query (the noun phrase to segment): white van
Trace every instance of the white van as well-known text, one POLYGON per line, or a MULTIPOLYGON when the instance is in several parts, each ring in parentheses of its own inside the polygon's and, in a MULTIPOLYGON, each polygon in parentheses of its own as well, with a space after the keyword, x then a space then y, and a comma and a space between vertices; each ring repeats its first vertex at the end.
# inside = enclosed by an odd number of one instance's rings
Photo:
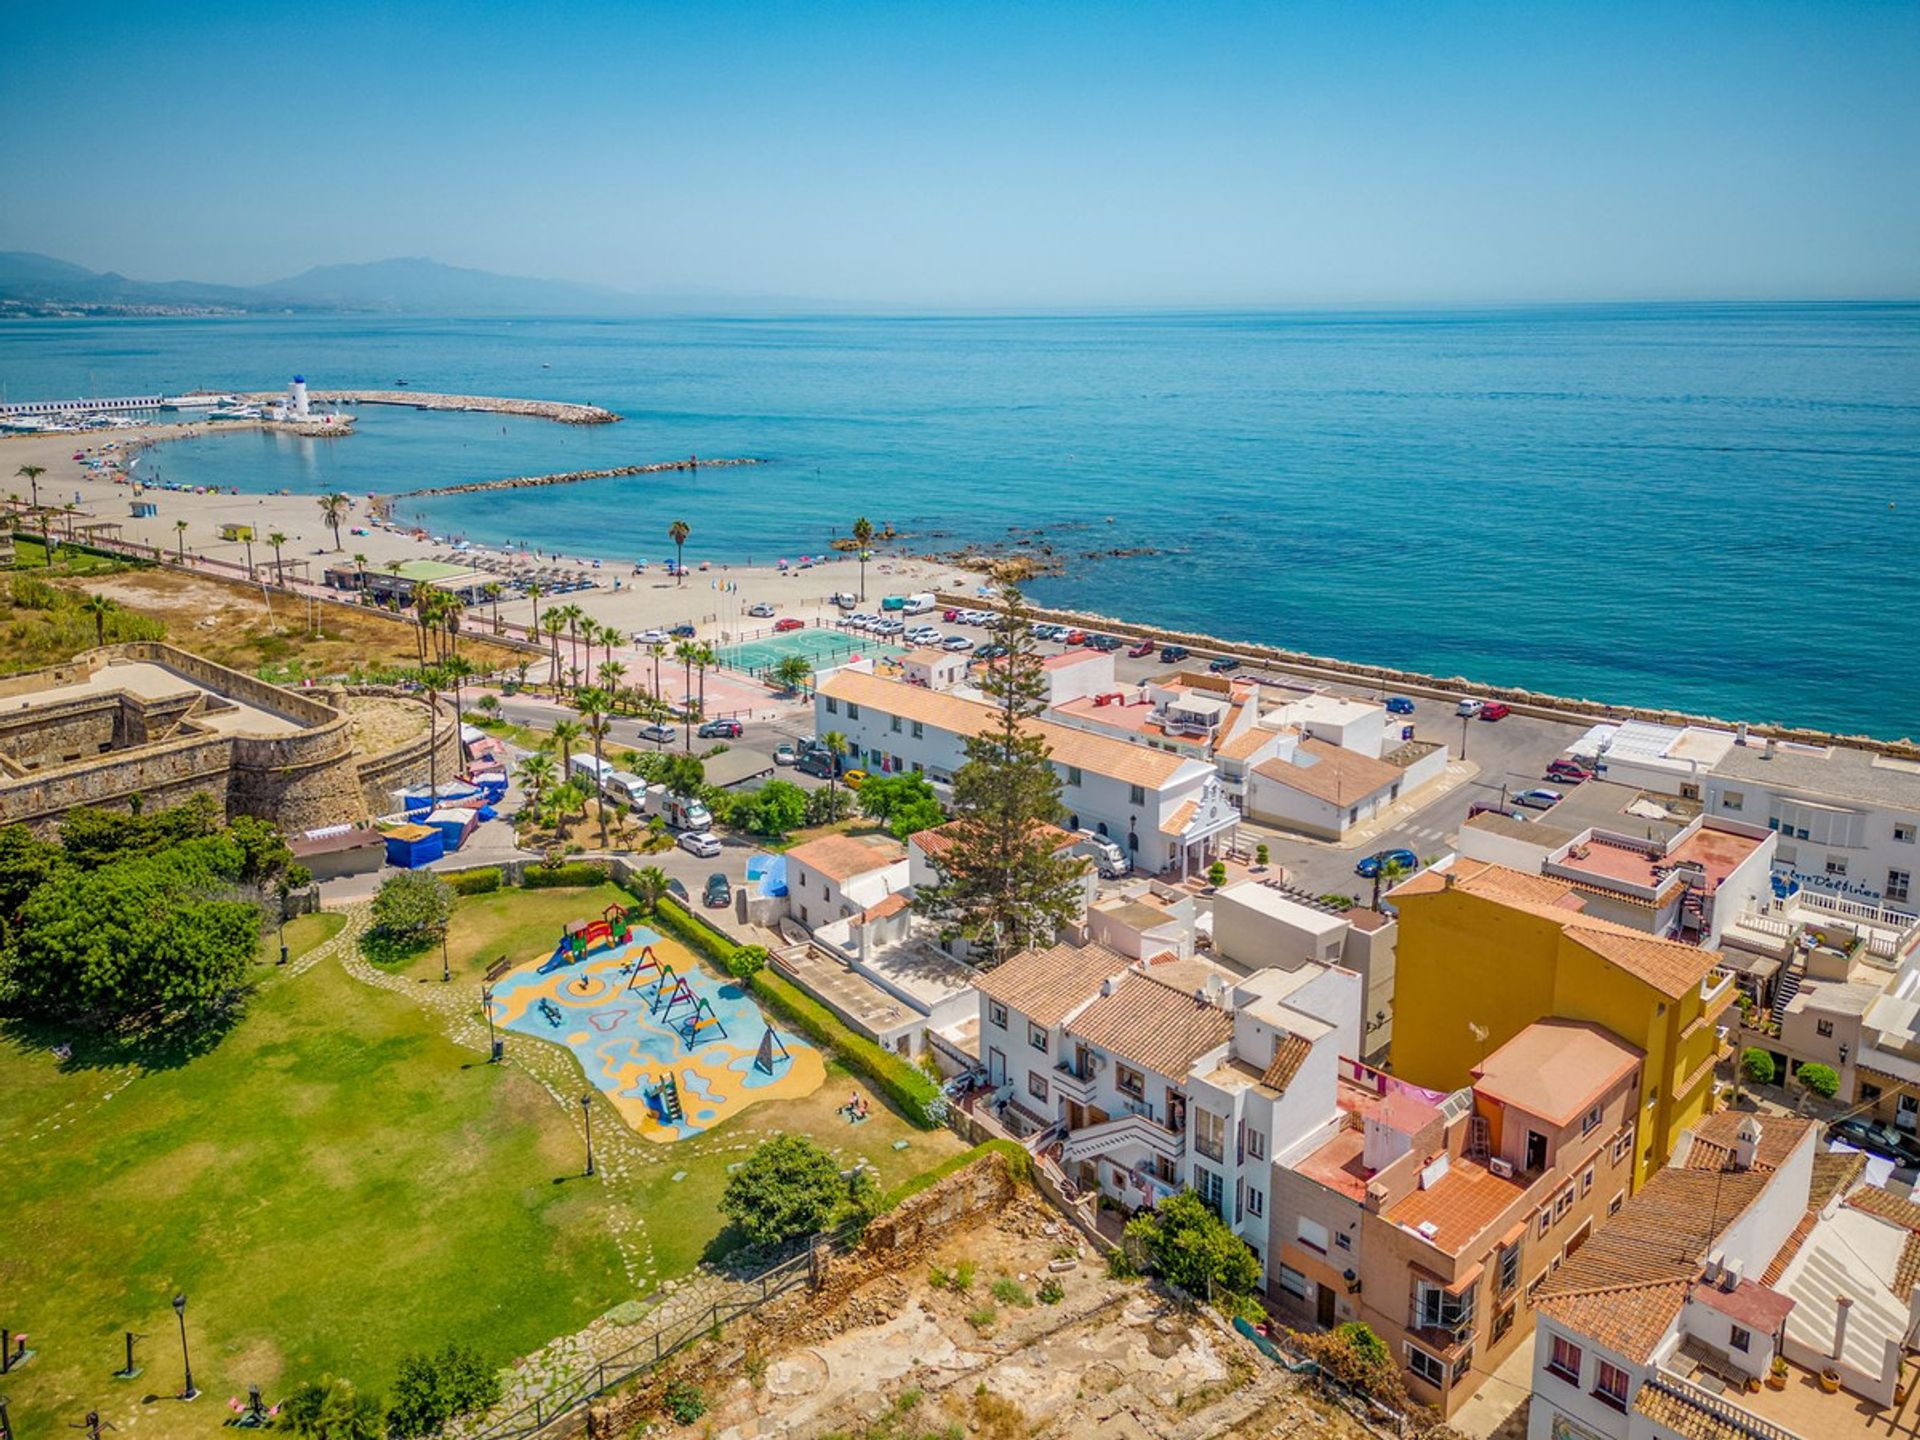
POLYGON ((906 596, 902 608, 905 614, 913 615, 931 612, 935 607, 935 599, 931 593, 923 592, 906 596))
POLYGON ((596 758, 590 754, 572 754, 569 763, 570 776, 585 779, 597 792, 605 790, 609 778, 616 772, 611 763, 596 758))
POLYGON ((644 810, 647 782, 631 772, 615 770, 607 775, 602 785, 602 793, 615 802, 626 806, 636 814, 644 810))

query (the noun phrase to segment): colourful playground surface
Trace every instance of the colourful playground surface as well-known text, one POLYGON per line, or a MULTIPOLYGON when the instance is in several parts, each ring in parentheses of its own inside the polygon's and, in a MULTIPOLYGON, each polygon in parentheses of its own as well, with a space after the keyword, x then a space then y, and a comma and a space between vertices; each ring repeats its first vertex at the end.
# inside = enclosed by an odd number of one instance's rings
POLYGON ((572 1050, 589 1078, 642 1137, 662 1143, 690 1136, 743 1112, 756 1101, 808 1096, 825 1082, 825 1064, 819 1052, 797 1036, 772 1026, 743 986, 707 975, 683 947, 615 917, 572 925, 550 958, 520 966, 492 986, 494 1022, 510 1030, 563 1044, 572 1050))

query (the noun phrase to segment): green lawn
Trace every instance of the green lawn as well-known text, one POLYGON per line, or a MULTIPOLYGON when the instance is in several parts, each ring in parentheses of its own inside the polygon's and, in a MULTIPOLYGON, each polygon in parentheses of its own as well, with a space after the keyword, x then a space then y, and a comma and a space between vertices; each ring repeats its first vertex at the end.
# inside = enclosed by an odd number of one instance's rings
MULTIPOLYGON (((164 1437, 207 1434, 226 1418, 225 1401, 255 1381, 274 1399, 300 1380, 335 1373, 384 1391, 398 1355, 458 1338, 501 1365, 690 1269, 724 1232, 716 1206, 729 1166, 773 1131, 811 1133, 849 1165, 865 1157, 890 1187, 960 1151, 951 1132, 919 1132, 877 1103, 870 1121, 852 1128, 834 1112, 855 1082, 831 1063, 824 1088, 805 1100, 762 1104, 696 1138, 661 1147, 626 1138, 618 1174, 584 1183, 574 1119, 517 1064, 495 1067, 445 1037, 445 1019, 420 1002, 442 995, 438 948, 401 968, 420 996, 370 987, 328 960, 297 976, 269 965, 243 1019, 207 1053, 137 1066, 58 1065, 48 1050, 55 1038, 20 1025, 0 1030, 0 1196, 0 1323, 29 1331, 39 1358, 7 1380, 17 1434, 53 1434, 94 1406, 123 1430, 164 1437), (146 1396, 172 1394, 180 1380, 179 1334, 167 1301, 185 1290, 195 1378, 208 1397, 192 1408, 146 1396), (141 1332, 145 1374, 132 1383, 112 1381, 124 1328, 141 1332)), ((519 960, 549 953, 563 923, 627 897, 610 886, 587 890, 512 891, 460 901, 450 939, 455 988, 477 1008, 479 973, 501 953, 519 960)), ((517 1034, 509 1040, 563 1087, 585 1084, 566 1052, 517 1034)), ((339 916, 307 916, 286 927, 294 957, 336 933, 339 916)), ((604 1103, 595 1107, 596 1140, 621 1121, 604 1103)), ((277 959, 277 935, 268 932, 261 958, 277 959)))

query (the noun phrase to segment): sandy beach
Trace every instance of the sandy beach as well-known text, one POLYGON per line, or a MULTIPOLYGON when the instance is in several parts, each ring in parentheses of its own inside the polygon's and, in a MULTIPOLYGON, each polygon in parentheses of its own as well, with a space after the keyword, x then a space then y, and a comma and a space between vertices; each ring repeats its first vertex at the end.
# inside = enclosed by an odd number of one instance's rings
MULTIPOLYGON (((7 493, 27 499, 29 488, 20 466, 44 466, 38 488, 43 507, 75 505, 75 526, 97 520, 118 524, 120 538, 176 553, 183 540, 176 523, 185 520, 185 554, 245 571, 246 545, 221 538, 221 528, 234 523, 253 527, 253 563, 260 568, 274 559, 264 537, 277 531, 288 537, 281 556, 306 561, 316 582, 326 567, 363 554, 372 570, 396 560, 511 561, 504 549, 476 545, 456 554, 450 537, 432 538, 378 525, 368 495, 353 495, 338 551, 313 495, 197 494, 118 483, 74 458, 77 453, 119 459, 163 442, 207 433, 205 423, 156 423, 115 431, 0 437, 0 471, 7 493), (157 515, 138 519, 131 512, 135 498, 156 505, 157 515)), ((745 616, 751 605, 770 602, 780 615, 819 620, 835 613, 829 603, 832 593, 860 591, 859 563, 843 555, 809 569, 714 564, 704 572, 697 532, 689 542, 684 556, 691 573, 677 583, 657 562, 635 577, 631 564, 585 551, 557 556, 547 551, 533 564, 582 572, 595 584, 562 597, 596 619, 632 631, 690 621, 713 640, 770 623, 745 616)), ((927 589, 973 590, 982 579, 949 565, 879 554, 867 563, 866 592, 872 609, 884 594, 927 589)), ((531 616, 532 602, 516 594, 499 602, 501 618, 523 625, 531 616)), ((130 472, 139 478, 144 460, 130 472)), ((331 443, 353 444, 350 436, 331 443)))

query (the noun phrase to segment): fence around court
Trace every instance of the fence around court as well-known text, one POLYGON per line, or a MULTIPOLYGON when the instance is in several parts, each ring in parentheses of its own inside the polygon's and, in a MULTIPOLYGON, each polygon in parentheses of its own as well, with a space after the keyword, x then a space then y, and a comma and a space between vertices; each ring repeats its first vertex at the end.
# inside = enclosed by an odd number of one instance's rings
POLYGON ((758 680, 770 673, 786 658, 797 655, 816 665, 838 661, 855 655, 872 654, 885 658, 894 658, 905 652, 899 647, 822 626, 768 634, 726 645, 717 652, 720 666, 758 680))

